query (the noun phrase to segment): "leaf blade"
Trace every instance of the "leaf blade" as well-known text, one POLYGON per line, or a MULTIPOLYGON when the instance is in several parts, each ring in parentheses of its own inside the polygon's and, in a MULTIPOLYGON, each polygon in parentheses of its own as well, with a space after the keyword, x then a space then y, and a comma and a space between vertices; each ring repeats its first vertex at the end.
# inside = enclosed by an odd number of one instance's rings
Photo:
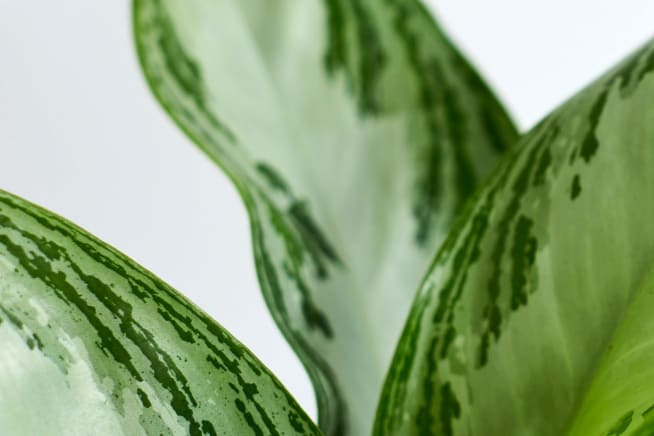
POLYGON ((257 272, 264 296, 278 325, 307 368, 316 390, 322 429, 328 434, 368 434, 384 373, 416 287, 432 255, 462 204, 492 167, 499 155, 516 137, 515 129, 483 82, 437 28, 428 12, 415 1, 368 2, 331 0, 303 2, 220 1, 215 3, 137 0, 134 9, 136 42, 141 64, 153 93, 188 136, 229 175, 241 194, 250 217, 257 272))
POLYGON ((654 276, 651 267, 635 292, 633 298, 629 303, 594 373, 593 379, 578 407, 577 412, 568 434, 572 435, 595 434, 630 434, 640 424, 646 424, 651 412, 654 398, 650 380, 652 375, 651 360, 653 350, 651 340, 654 329, 650 314, 653 306, 654 276), (622 410, 622 414, 616 415, 616 411, 622 410))
POLYGON ((86 433, 90 427, 99 434, 278 434, 321 434, 281 385, 253 355, 218 325, 172 289, 119 253, 57 216, 4 192, 0 192, 0 334, 3 344, 0 354, 0 383, 2 387, 0 419, 4 430, 16 434, 57 434, 86 433))
MULTIPOLYGON (((423 434, 428 431, 445 434, 567 434, 616 329, 620 327, 654 258, 654 238, 647 221, 654 213, 651 169, 654 164, 651 96, 654 91, 652 75, 654 45, 650 43, 558 109, 527 134, 487 184, 438 255, 417 298, 394 359, 378 409, 375 434, 423 434)), ((595 430, 622 432, 633 417, 617 406, 603 417, 615 425, 595 430)), ((646 385, 643 389, 653 392, 654 386, 646 385)))

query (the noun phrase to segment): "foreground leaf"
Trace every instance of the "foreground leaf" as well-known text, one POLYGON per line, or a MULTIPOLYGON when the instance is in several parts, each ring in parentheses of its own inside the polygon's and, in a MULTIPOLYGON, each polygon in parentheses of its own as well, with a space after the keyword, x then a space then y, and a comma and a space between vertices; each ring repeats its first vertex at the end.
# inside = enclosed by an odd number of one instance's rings
POLYGON ((172 289, 119 253, 62 219, 0 190, 0 433, 15 435, 146 435, 256 435, 321 434, 282 386, 253 355, 218 325, 172 289))
POLYGON ((195 142, 226 171, 240 191, 250 215, 257 269, 264 295, 276 321, 305 364, 316 389, 321 425, 326 434, 369 434, 384 374, 419 281, 459 208, 493 166, 499 153, 515 139, 515 130, 486 87, 435 26, 429 14, 414 0, 373 1, 309 0, 305 1, 219 0, 135 0, 135 32, 140 58, 150 86, 168 112, 195 142))
POLYGON ((419 293, 391 367, 378 411, 375 435, 385 435, 626 435, 637 428, 654 406, 654 323, 651 315, 654 308, 654 130, 654 41, 556 111, 529 133, 493 177, 445 243, 419 293))

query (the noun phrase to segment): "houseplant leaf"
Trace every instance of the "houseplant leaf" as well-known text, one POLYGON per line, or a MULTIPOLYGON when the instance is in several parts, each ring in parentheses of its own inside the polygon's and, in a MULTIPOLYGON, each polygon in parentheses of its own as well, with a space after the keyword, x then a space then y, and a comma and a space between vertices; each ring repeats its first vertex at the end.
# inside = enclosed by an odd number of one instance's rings
POLYGON ((641 433, 651 426, 644 422, 654 401, 652 367, 654 327, 651 320, 654 260, 654 81, 654 41, 562 106, 524 137, 491 178, 443 246, 420 290, 396 352, 380 403, 374 433, 378 435, 604 435, 629 434, 642 424, 641 433))
POLYGON ((321 434, 273 375, 242 345, 217 324, 171 288, 124 256, 63 219, 0 190, 0 433, 15 435, 65 434, 160 435, 321 434))
POLYGON ((311 0, 307 1, 215 0, 135 0, 134 5, 135 37, 141 64, 153 93, 190 138, 233 179, 249 211, 257 271, 264 295, 278 325, 307 368, 316 390, 321 428, 328 434, 369 434, 383 377, 419 280, 461 205, 495 164, 497 156, 517 137, 513 126, 481 80, 438 29, 427 11, 414 0, 374 1, 311 0))

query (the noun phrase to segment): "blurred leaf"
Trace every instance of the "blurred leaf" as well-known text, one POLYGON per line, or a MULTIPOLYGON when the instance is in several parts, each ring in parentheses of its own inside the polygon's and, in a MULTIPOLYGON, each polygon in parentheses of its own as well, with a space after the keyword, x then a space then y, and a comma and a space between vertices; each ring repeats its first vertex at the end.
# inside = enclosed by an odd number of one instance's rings
POLYGON ((554 112, 524 137, 481 192, 446 241, 420 291, 395 356, 378 410, 375 434, 382 435, 627 435, 639 426, 654 404, 654 323, 651 313, 654 306, 654 111, 654 41, 554 112))
POLYGON ((492 169, 499 154, 516 139, 516 131, 483 82, 437 28, 430 14, 415 0, 372 1, 366 0, 275 0, 135 0, 134 14, 137 49, 149 85, 168 113, 203 151, 224 169, 239 190, 250 215, 256 264, 262 290, 275 320, 308 369, 317 394, 321 426, 327 435, 369 434, 384 375, 420 279, 463 203, 492 169))

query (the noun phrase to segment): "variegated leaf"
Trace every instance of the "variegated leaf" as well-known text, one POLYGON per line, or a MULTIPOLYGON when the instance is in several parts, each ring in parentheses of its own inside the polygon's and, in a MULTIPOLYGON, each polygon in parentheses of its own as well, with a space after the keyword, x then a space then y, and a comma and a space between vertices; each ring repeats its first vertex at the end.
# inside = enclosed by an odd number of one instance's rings
MULTIPOLYGON (((421 288, 397 349, 377 414, 375 435, 585 435, 628 435, 654 410, 654 321, 654 93, 654 41, 554 112, 524 137, 481 192, 443 246, 421 288)), ((639 434, 651 434, 646 423, 639 434)))
POLYGON ((49 435, 258 435, 321 434, 279 382, 246 348, 179 294, 125 257, 66 221, 0 190, 0 434, 16 436, 49 435))
POLYGON ((136 40, 141 63, 154 94, 191 139, 228 173, 239 190, 250 214, 257 270, 264 295, 276 321, 308 369, 317 394, 321 427, 327 434, 369 434, 384 375, 420 279, 460 207, 494 165, 497 157, 516 137, 513 126, 481 80, 437 28, 431 16, 416 0, 212 0, 136 0, 134 14, 136 40))

